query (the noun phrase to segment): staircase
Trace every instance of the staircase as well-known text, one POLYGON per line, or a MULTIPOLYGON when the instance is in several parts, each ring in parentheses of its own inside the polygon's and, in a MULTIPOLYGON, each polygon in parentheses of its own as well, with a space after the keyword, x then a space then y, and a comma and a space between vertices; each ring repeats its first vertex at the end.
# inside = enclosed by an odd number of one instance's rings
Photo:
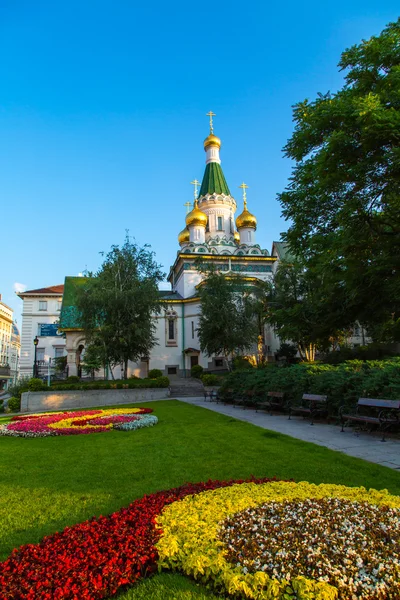
POLYGON ((171 398, 182 397, 196 397, 203 396, 204 392, 204 388, 201 380, 193 378, 178 378, 170 381, 170 385, 171 391, 170 396, 171 398))

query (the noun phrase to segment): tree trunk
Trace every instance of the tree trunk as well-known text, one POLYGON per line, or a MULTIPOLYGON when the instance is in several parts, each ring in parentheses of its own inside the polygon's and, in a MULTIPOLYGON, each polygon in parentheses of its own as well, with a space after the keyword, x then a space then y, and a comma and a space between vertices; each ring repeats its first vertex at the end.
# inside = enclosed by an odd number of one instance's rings
POLYGON ((125 360, 124 363, 124 370, 123 375, 125 380, 128 379, 128 360, 125 360))

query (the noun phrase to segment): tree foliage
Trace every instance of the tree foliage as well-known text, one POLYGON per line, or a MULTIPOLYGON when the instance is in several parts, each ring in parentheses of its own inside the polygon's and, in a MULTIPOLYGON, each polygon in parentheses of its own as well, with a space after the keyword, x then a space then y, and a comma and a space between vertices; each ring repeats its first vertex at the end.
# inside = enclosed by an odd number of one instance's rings
POLYGON ((332 337, 339 335, 338 323, 350 325, 350 318, 346 310, 346 304, 338 288, 335 294, 326 295, 321 275, 310 269, 306 269, 302 263, 297 260, 291 263, 281 262, 266 297, 265 314, 266 321, 274 327, 281 341, 294 342, 302 359, 308 361, 314 361, 316 349, 326 349, 331 343, 332 337))
MULTIPOLYGON (((285 237, 294 253, 307 259, 308 266, 321 274, 330 272, 335 284, 344 287, 348 309, 354 319, 366 324, 381 324, 382 334, 388 339, 400 339, 400 53, 400 20, 385 27, 381 34, 352 47, 343 53, 338 67, 346 71, 344 87, 335 94, 321 94, 313 101, 305 100, 294 107, 295 131, 285 147, 286 156, 296 161, 289 186, 280 196, 284 216, 292 222, 285 237)), ((333 292, 332 280, 326 288, 326 295, 333 292)))
POLYGON ((249 286, 238 277, 228 278, 222 274, 210 270, 206 275, 204 282, 199 291, 201 303, 201 311, 198 332, 201 350, 209 355, 224 356, 228 366, 230 357, 236 353, 244 353, 257 343, 257 338, 259 330, 256 315, 256 301, 249 286))
POLYGON ((127 365, 129 360, 136 361, 149 354, 151 349, 156 344, 154 315, 160 311, 158 284, 163 278, 160 266, 154 261, 154 255, 147 246, 141 247, 127 239, 122 247, 112 246, 97 274, 89 274, 88 283, 77 290, 77 308, 80 313, 80 320, 88 345, 97 348, 97 361, 111 364, 124 363, 124 377, 127 378, 127 365))

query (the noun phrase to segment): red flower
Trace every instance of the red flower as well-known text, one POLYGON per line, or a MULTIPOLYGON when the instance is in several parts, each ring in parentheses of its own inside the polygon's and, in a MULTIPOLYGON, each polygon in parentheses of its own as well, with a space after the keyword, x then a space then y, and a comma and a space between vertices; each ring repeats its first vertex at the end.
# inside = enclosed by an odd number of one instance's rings
MULTIPOLYGON (((154 545, 159 538, 159 533, 155 528, 155 519, 165 506, 188 495, 245 481, 210 481, 204 483, 186 484, 180 487, 147 495, 107 517, 94 518, 44 538, 40 544, 28 544, 13 552, 7 560, 0 564, 0 600, 66 600, 96 600, 114 595, 121 587, 132 584, 141 578, 153 573, 157 568, 157 551, 154 545)), ((252 478, 246 481, 261 483, 272 480, 252 478)))

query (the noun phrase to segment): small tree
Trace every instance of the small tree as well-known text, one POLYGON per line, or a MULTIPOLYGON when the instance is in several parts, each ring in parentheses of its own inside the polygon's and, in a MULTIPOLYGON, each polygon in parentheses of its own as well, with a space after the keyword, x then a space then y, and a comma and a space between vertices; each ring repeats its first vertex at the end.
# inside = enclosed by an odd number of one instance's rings
POLYGON ((91 375, 92 379, 94 379, 96 371, 102 368, 105 370, 108 364, 106 356, 104 352, 104 348, 100 340, 96 341, 94 338, 91 343, 86 346, 82 362, 81 361, 82 368, 84 372, 91 375))
POLYGON ((266 319, 275 329, 281 340, 295 343, 301 358, 310 362, 314 361, 317 348, 324 349, 330 346, 331 339, 340 335, 338 323, 342 324, 351 317, 346 316, 346 303, 339 290, 335 293, 325 294, 320 275, 312 270, 308 270, 299 262, 295 260, 292 264, 282 262, 278 268, 266 299, 266 319))
POLYGON ((136 361, 142 356, 147 356, 156 342, 154 315, 160 311, 158 284, 164 276, 159 265, 154 261, 154 254, 147 245, 141 248, 127 237, 122 247, 114 246, 106 256, 102 266, 96 274, 89 274, 88 284, 78 288, 76 305, 80 315, 80 321, 85 334, 87 344, 101 347, 101 360, 111 364, 124 363, 124 378, 127 378, 128 360, 136 361))
POLYGON ((257 344, 258 326, 256 303, 250 287, 238 277, 229 278, 214 271, 209 271, 200 289, 201 311, 198 332, 201 350, 209 355, 220 355, 224 356, 227 368, 230 369, 229 359, 235 353, 248 351, 253 345, 257 344))

